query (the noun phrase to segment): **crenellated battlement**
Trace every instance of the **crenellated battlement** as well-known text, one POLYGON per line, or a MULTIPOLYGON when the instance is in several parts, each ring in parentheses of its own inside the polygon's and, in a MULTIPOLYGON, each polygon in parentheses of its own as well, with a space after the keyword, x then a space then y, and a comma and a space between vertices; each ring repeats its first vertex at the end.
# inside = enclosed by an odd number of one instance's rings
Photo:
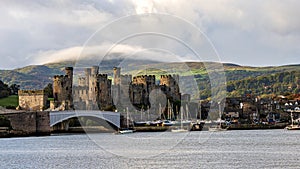
POLYGON ((68 78, 68 76, 66 75, 54 75, 53 78, 59 80, 63 78, 68 78))
POLYGON ((109 76, 106 74, 98 74, 97 77, 102 78, 107 78, 109 76))
POLYGON ((150 84, 155 85, 155 76, 153 75, 141 75, 133 77, 133 81, 131 82, 134 84, 143 84, 145 85, 150 84))
POLYGON ((18 93, 19 96, 27 96, 40 95, 44 95, 44 90, 19 90, 18 93))

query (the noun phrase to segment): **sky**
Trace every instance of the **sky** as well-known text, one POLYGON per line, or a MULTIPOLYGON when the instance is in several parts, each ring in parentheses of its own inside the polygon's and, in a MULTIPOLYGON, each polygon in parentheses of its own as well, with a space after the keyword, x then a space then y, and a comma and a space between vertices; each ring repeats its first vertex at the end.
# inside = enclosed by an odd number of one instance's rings
MULTIPOLYGON (((112 53, 126 53, 133 57, 142 56, 154 58, 162 58, 162 55, 166 55, 166 61, 176 57, 184 61, 197 60, 182 48, 177 47, 186 43, 191 46, 201 46, 201 39, 195 40, 197 32, 190 32, 194 26, 202 34, 202 38, 206 38, 205 43, 211 45, 216 52, 217 57, 213 57, 212 61, 219 61, 225 63, 233 63, 250 66, 273 66, 291 64, 300 64, 300 19, 299 0, 253 0, 249 1, 235 0, 167 0, 161 1, 155 0, 60 0, 46 1, 42 0, 24 1, 5 0, 0 2, 0 47, 0 69, 12 69, 28 65, 62 61, 68 59, 74 59, 91 55, 105 55, 107 51, 117 40, 124 39, 124 36, 138 32, 154 30, 165 35, 158 38, 156 34, 151 37, 145 34, 141 37, 135 36, 130 43, 119 43, 118 47, 113 48, 112 53), (158 22, 158 16, 152 22, 149 16, 156 16, 162 14, 162 22, 158 22), (174 42, 176 35, 183 40, 181 44, 174 42), (140 22, 137 26, 132 18, 137 19, 141 15, 140 22), (82 52, 87 55, 82 56, 82 52)), ((201 56, 212 54, 203 52, 201 56)), ((199 50, 205 49, 200 47, 199 50)))

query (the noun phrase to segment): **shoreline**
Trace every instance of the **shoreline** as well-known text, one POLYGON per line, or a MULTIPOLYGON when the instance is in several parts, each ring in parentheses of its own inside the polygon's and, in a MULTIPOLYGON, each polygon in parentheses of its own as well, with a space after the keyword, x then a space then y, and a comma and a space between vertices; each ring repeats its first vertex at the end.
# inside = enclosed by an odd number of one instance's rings
MULTIPOLYGON (((110 130, 100 130, 99 126, 98 128, 93 127, 89 129, 76 127, 77 128, 69 131, 62 131, 42 132, 32 132, 30 133, 26 132, 7 129, 4 129, 0 130, 0 138, 5 138, 22 137, 26 137, 37 136, 35 137, 44 136, 49 136, 62 133, 76 134, 81 133, 113 133, 116 131, 110 130)), ((287 123, 280 123, 278 124, 271 124, 273 125, 267 124, 263 125, 263 124, 258 125, 248 124, 242 124, 232 125, 228 127, 228 130, 268 130, 279 129, 283 129, 289 124, 287 123)), ((142 127, 136 127, 133 129, 137 132, 162 132, 169 131, 173 128, 177 128, 178 126, 144 126, 142 127)), ((206 126, 204 126, 202 131, 206 131, 206 126)), ((189 126, 185 126, 186 129, 189 126)))

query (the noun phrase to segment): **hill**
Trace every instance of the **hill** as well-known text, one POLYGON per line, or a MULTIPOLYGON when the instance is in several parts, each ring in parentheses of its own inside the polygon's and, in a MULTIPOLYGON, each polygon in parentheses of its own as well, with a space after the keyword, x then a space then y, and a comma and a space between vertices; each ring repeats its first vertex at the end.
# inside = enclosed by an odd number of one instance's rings
MULTIPOLYGON (((300 65, 291 65, 263 67, 253 67, 245 66, 229 63, 224 63, 223 65, 227 83, 227 96, 234 97, 242 96, 248 94, 256 95, 277 94, 285 94, 300 93, 300 65)), ((114 60, 106 60, 101 62, 100 67, 100 72, 105 73, 112 77, 112 68, 116 66, 126 67, 121 71, 124 73, 136 75, 141 74, 153 74, 159 76, 160 74, 173 73, 177 73, 184 77, 192 76, 197 82, 200 91, 200 95, 202 99, 210 98, 210 80, 205 65, 214 64, 213 62, 183 62, 159 63, 154 61, 136 60, 126 60, 126 63, 120 59, 116 59, 114 60)), ((64 62, 60 63, 53 63, 42 65, 33 65, 11 70, 0 70, 0 80, 9 85, 14 84, 19 84, 21 89, 43 89, 48 83, 52 83, 52 76, 57 75, 64 74, 64 67, 69 66, 80 66, 73 63, 75 62, 64 62)))

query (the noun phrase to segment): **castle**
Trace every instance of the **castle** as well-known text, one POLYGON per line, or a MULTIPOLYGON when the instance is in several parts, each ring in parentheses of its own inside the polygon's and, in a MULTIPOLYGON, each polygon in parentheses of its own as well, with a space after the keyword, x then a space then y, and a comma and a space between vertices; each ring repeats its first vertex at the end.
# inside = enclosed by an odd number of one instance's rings
POLYGON ((50 104, 50 109, 54 109, 58 108, 60 110, 70 110, 74 108, 73 103, 72 91, 73 79, 73 68, 71 67, 66 67, 65 70, 66 75, 57 75, 53 77, 53 93, 54 101, 51 101, 50 104))
POLYGON ((73 91, 74 97, 75 109, 93 110, 97 109, 104 110, 113 110, 113 103, 111 89, 112 85, 112 81, 108 78, 107 74, 99 74, 99 67, 95 66, 91 67, 93 68, 86 68, 85 71, 85 76, 83 77, 79 77, 78 80, 78 85, 74 87, 74 93, 73 91))
MULTIPOLYGON (((113 67, 113 85, 111 79, 109 79, 107 74, 99 74, 99 66, 92 66, 94 67, 84 69, 84 76, 78 77, 78 81, 77 85, 73 85, 73 68, 70 67, 66 68, 66 75, 62 76, 54 76, 53 83, 53 87, 54 101, 51 108, 59 108, 63 110, 73 109, 92 110, 97 110, 118 111, 130 106, 136 110, 146 110, 151 108, 152 111, 158 112, 162 115, 167 114, 168 109, 160 110, 159 109, 162 104, 170 109, 174 112, 179 112, 181 104, 181 95, 178 84, 179 80, 179 75, 161 75, 159 80, 157 82, 154 75, 143 75, 132 77, 132 75, 125 75, 121 74, 121 68, 117 67, 113 67), (164 101, 167 103, 160 103, 157 100, 155 103, 151 103, 151 96, 157 99, 160 94, 165 94, 166 99, 164 101)), ((173 117, 176 118, 176 113, 173 117)))

